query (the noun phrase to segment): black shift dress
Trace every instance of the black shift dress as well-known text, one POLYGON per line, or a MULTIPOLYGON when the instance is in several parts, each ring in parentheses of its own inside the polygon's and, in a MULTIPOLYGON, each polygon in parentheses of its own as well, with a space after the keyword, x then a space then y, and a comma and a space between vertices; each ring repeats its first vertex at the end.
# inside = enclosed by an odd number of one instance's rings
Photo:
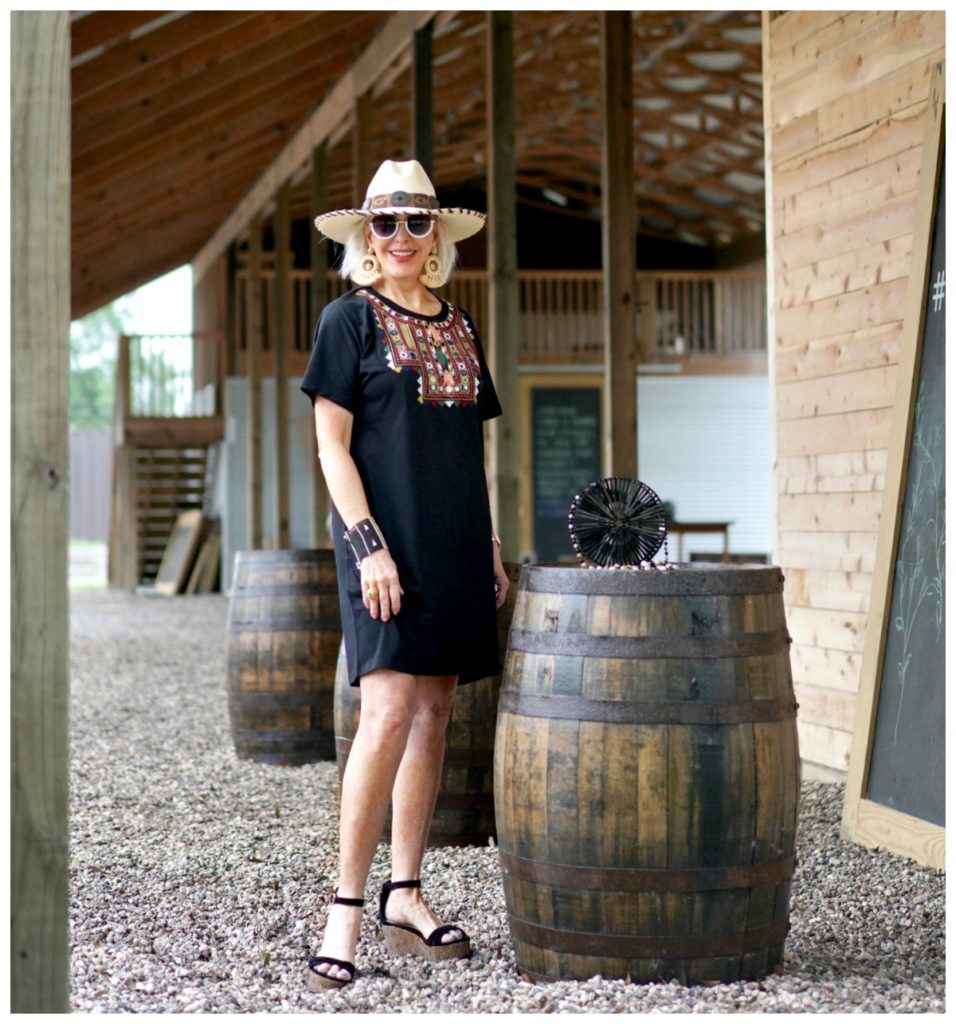
POLYGON ((355 686, 363 674, 382 667, 418 675, 457 675, 461 684, 499 673, 491 520, 484 468, 483 421, 502 414, 476 330, 467 314, 446 302, 436 316, 408 312, 369 288, 351 291, 325 307, 316 326, 311 357, 300 388, 312 399, 320 395, 349 410, 354 416, 350 451, 361 478, 369 505, 394 559, 403 591, 400 612, 384 622, 372 618, 363 604, 359 570, 344 536, 345 525, 333 505, 332 526, 349 681, 355 686))

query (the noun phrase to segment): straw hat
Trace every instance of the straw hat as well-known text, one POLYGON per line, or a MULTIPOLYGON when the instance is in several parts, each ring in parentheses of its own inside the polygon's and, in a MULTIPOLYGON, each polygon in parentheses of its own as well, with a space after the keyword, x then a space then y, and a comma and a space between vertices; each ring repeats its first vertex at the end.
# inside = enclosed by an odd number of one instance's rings
POLYGON ((484 226, 485 213, 459 208, 440 207, 433 185, 419 162, 415 160, 399 162, 390 160, 383 162, 369 184, 362 207, 334 210, 317 216, 314 221, 316 227, 321 233, 337 242, 345 243, 356 227, 375 214, 426 213, 436 215, 444 238, 452 242, 457 242, 474 234, 484 226))

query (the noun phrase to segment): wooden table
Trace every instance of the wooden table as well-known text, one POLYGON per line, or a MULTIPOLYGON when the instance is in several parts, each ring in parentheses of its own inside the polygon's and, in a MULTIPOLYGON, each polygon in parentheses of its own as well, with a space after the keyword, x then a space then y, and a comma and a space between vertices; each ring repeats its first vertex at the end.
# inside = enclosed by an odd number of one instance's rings
POLYGON ((678 552, 677 561, 682 563, 684 550, 683 540, 685 534, 719 533, 723 535, 723 545, 722 562, 729 562, 729 527, 734 521, 685 522, 671 521, 666 524, 667 534, 669 538, 676 534, 678 538, 678 552))

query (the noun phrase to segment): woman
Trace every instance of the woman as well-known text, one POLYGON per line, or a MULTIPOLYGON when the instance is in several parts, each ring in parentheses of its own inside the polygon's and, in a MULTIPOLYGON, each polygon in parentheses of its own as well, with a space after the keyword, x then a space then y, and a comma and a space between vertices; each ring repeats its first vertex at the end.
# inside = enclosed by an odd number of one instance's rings
POLYGON ((420 870, 442 771, 445 730, 457 686, 499 672, 496 608, 503 604, 508 583, 492 528, 484 470, 483 421, 502 413, 476 331, 466 314, 431 294, 445 282, 456 257, 455 242, 481 230, 484 214, 441 207, 420 163, 385 161, 373 177, 362 208, 334 211, 315 218, 319 232, 345 245, 342 273, 359 286, 323 309, 302 388, 313 401, 320 462, 333 505, 332 520, 349 683, 361 686, 361 717, 342 782, 339 878, 319 955, 308 962, 309 989, 338 988, 352 981, 366 880, 392 800, 392 881, 382 888, 378 921, 390 951, 440 959, 470 955, 470 940, 461 928, 442 924, 421 896, 420 870))

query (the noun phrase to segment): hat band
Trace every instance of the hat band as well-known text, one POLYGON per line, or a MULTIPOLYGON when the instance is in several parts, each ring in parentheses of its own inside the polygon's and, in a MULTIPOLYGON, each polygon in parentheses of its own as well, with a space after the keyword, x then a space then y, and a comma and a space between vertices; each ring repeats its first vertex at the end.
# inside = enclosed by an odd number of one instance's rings
POLYGON ((402 191, 397 191, 392 193, 370 197, 366 197, 361 209, 372 211, 377 209, 393 207, 400 208, 409 207, 413 208, 440 209, 440 204, 436 196, 424 194, 412 194, 402 191))

